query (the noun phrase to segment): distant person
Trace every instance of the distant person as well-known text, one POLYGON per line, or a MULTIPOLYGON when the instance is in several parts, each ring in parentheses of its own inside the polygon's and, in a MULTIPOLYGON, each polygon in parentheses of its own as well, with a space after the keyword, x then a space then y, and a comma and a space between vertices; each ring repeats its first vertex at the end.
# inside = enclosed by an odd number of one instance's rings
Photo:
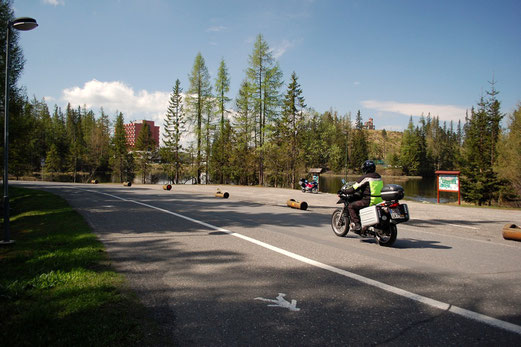
POLYGON ((383 201, 380 194, 383 187, 383 182, 381 176, 376 172, 376 166, 374 162, 370 160, 366 160, 363 164, 361 169, 364 175, 360 177, 352 187, 345 190, 345 193, 350 194, 359 193, 361 198, 358 200, 352 202, 348 205, 351 221, 351 230, 357 233, 361 233, 361 226, 359 212, 362 208, 377 204, 383 201))

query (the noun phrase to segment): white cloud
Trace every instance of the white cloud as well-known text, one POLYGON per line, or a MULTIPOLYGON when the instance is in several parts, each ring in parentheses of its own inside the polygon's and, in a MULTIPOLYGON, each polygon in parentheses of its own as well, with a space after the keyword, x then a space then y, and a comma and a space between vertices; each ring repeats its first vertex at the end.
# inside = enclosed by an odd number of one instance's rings
POLYGON ((169 103, 169 92, 158 91, 150 92, 145 90, 141 90, 137 92, 131 87, 119 81, 103 82, 94 79, 86 83, 81 87, 78 86, 63 90, 62 94, 62 98, 65 103, 70 102, 74 107, 86 105, 87 108, 95 110, 102 107, 108 113, 112 113, 118 111, 123 113, 126 121, 146 119, 155 121, 156 125, 162 126, 164 117, 169 103))
POLYGON ((287 50, 295 46, 295 41, 293 41, 283 40, 281 43, 271 49, 273 56, 275 59, 279 59, 281 56, 285 54, 287 50))
POLYGON ((65 1, 63 0, 43 0, 43 3, 49 5, 56 6, 61 5, 65 5, 65 1))
POLYGON ((432 116, 439 116, 440 120, 445 121, 464 119, 466 111, 466 108, 453 105, 437 105, 413 103, 404 103, 392 101, 365 100, 361 102, 365 108, 380 111, 397 113, 409 116, 418 116, 430 114, 432 116))
POLYGON ((213 26, 206 29, 207 32, 219 32, 223 31, 227 29, 225 26, 219 25, 221 26, 213 26))
POLYGON ((160 91, 150 92, 143 90, 136 92, 129 86, 120 81, 106 82, 102 82, 94 79, 82 85, 84 87, 74 87, 63 90, 62 97, 65 102, 69 102, 74 105, 87 105, 88 108, 102 107, 113 110, 118 110, 128 115, 148 114, 162 112, 164 113, 168 105, 169 92, 164 92, 160 91))

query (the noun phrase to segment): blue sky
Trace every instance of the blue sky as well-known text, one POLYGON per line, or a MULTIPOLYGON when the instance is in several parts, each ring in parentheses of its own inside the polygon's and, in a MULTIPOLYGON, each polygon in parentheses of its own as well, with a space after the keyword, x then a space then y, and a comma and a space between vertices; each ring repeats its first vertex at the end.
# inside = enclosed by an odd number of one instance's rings
POLYGON ((408 0, 299 0, 235 1, 113 0, 13 0, 14 15, 36 18, 40 26, 33 31, 20 33, 20 42, 27 62, 20 83, 25 86, 30 97, 45 98, 49 105, 86 105, 98 113, 100 106, 112 115, 116 110, 123 111, 126 120, 152 119, 160 123, 168 105, 168 96, 178 77, 184 90, 188 90, 188 76, 198 51, 204 56, 213 82, 220 61, 223 57, 230 71, 231 85, 230 97, 234 98, 243 79, 256 35, 262 33, 279 62, 286 83, 293 71, 297 73, 307 105, 321 112, 331 108, 343 114, 360 110, 364 121, 373 116, 377 129, 398 130, 405 128, 410 117, 430 113, 446 121, 464 119, 465 110, 476 104, 494 77, 504 113, 511 113, 521 100, 521 1, 444 0, 432 1, 408 0))

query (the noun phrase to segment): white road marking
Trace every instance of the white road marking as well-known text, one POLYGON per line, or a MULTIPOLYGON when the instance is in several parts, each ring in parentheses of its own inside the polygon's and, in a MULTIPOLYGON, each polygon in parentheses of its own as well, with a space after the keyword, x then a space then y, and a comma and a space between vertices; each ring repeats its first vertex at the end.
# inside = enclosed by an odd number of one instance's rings
POLYGON ((287 308, 291 311, 301 311, 299 310, 301 309, 296 307, 297 301, 293 299, 291 303, 283 298, 287 295, 283 293, 278 293, 278 296, 274 299, 269 299, 258 297, 253 300, 257 300, 274 303, 267 306, 271 307, 278 307, 287 308))
POLYGON ((459 224, 453 224, 447 223, 447 224, 452 226, 466 228, 468 229, 479 230, 479 228, 468 226, 463 225, 459 224))
POLYGON ((106 195, 119 200, 136 204, 151 208, 192 222, 220 232, 226 233, 249 242, 299 261, 343 276, 383 290, 432 307, 449 312, 492 326, 499 328, 521 335, 521 326, 456 306, 433 299, 398 288, 330 265, 328 265, 305 257, 244 235, 191 218, 174 212, 151 205, 137 201, 123 198, 107 193, 84 189, 89 192, 106 195))

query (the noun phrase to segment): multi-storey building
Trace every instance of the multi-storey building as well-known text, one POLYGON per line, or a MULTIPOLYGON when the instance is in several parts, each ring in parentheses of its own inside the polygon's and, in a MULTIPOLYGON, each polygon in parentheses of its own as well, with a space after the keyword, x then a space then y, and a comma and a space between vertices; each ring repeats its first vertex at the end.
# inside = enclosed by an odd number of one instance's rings
POLYGON ((368 118, 370 119, 366 122, 364 124, 365 129, 371 130, 375 130, 375 127, 373 122, 373 118, 368 118))
POLYGON ((154 121, 142 120, 143 121, 132 122, 128 124, 124 124, 126 134, 126 138, 127 144, 132 149, 135 145, 140 132, 143 127, 144 123, 147 123, 150 129, 153 138, 156 144, 156 147, 159 147, 160 130, 159 126, 155 126, 154 121))

